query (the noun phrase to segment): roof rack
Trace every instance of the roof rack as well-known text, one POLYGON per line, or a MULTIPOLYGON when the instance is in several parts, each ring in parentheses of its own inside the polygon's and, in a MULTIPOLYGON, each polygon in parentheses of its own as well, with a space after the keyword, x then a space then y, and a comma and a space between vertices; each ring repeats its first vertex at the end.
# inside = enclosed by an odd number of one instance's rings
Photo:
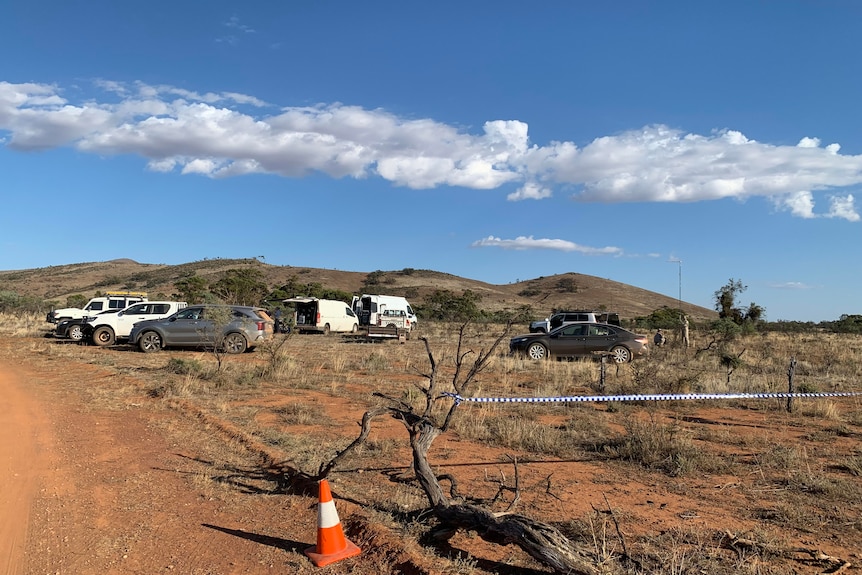
POLYGON ((106 291, 105 296, 117 296, 138 297, 147 297, 147 292, 120 291, 106 291))

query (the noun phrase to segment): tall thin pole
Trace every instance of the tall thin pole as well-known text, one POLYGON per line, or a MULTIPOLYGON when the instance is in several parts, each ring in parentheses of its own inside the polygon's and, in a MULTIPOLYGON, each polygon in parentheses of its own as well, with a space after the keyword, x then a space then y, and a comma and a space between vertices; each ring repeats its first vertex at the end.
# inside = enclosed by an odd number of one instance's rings
POLYGON ((682 323, 682 315, 683 317, 682 304, 682 259, 673 257, 668 260, 669 263, 678 263, 678 299, 679 319, 681 325, 682 323))

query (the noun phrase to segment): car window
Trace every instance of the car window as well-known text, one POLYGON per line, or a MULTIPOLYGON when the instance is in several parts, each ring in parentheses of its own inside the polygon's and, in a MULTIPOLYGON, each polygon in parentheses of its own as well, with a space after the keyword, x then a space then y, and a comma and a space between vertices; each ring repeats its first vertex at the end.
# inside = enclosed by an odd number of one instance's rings
POLYGON ((355 317, 355 314, 351 308, 347 307, 345 310, 346 315, 350 316, 351 317, 355 317))
POLYGON ((594 336, 607 336, 611 334, 611 330, 606 326, 597 325, 593 325, 589 327, 589 335, 594 336))
POLYGON ((196 320, 201 318, 202 312, 202 308, 187 308, 176 314, 176 319, 196 320))
POLYGON ((84 309, 86 310, 95 311, 99 311, 103 310, 103 302, 99 301, 97 302, 92 302, 84 309))
POLYGON ((150 313, 155 314, 164 314, 168 312, 170 308, 170 304, 153 304, 150 313))
POLYGON ((126 310, 125 314, 139 314, 146 313, 147 304, 138 304, 130 307, 126 310))
POLYGON ((580 336, 585 335, 587 326, 584 324, 572 324, 562 329, 559 333, 564 336, 580 336))

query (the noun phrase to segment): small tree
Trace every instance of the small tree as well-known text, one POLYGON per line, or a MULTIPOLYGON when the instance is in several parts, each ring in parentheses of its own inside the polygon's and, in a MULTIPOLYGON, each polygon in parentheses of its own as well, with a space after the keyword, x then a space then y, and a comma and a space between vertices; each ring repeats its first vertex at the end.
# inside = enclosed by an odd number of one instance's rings
POLYGON ((756 304, 753 301, 745 312, 745 319, 751 322, 756 323, 766 320, 765 314, 765 310, 763 307, 756 304))
POLYGON ((727 283, 714 293, 715 303, 715 308, 719 313, 719 319, 729 319, 738 325, 748 324, 749 329, 753 329, 753 326, 765 319, 765 308, 752 302, 747 309, 740 308, 736 304, 739 295, 747 290, 747 286, 743 285, 741 281, 731 278, 727 283))
POLYGON ((673 329, 678 327, 682 313, 680 309, 663 306, 664 307, 654 310, 649 316, 636 318, 636 322, 638 326, 650 329, 655 329, 659 328, 666 329, 673 329))
POLYGON ((481 300, 481 295, 467 289, 459 296, 449 290, 437 290, 431 295, 426 298, 424 304, 418 308, 417 312, 429 319, 443 321, 465 322, 477 319, 482 315, 478 305, 481 300))
POLYGON ((737 296, 748 288, 739 280, 734 280, 732 277, 727 283, 714 293, 715 302, 715 308, 718 312, 721 319, 727 318, 731 319, 736 323, 741 323, 742 315, 739 309, 735 307, 737 296))
POLYGON ((177 280, 174 284, 174 287, 178 292, 172 296, 181 301, 185 301, 191 304, 198 304, 206 301, 208 293, 208 282, 202 277, 193 274, 177 280))
POLYGON ((247 268, 243 269, 228 269, 224 277, 213 284, 210 291, 226 303, 238 305, 259 305, 269 291, 268 285, 263 281, 263 273, 257 269, 247 268))
POLYGON ((364 291, 373 291, 369 289, 380 285, 385 275, 385 272, 381 270, 375 270, 375 271, 368 273, 363 284, 364 291))

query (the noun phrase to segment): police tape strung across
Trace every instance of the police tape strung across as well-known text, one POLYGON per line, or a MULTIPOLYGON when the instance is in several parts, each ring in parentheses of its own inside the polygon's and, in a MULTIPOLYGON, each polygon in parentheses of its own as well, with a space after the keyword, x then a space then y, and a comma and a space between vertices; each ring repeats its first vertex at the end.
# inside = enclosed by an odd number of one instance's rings
POLYGON ((536 397, 463 397, 456 393, 444 392, 442 396, 453 398, 458 405, 463 402, 486 403, 541 403, 600 402, 655 401, 702 400, 741 399, 804 398, 843 397, 862 396, 862 392, 834 392, 802 393, 779 392, 775 393, 735 393, 713 394, 661 394, 590 396, 536 397))

